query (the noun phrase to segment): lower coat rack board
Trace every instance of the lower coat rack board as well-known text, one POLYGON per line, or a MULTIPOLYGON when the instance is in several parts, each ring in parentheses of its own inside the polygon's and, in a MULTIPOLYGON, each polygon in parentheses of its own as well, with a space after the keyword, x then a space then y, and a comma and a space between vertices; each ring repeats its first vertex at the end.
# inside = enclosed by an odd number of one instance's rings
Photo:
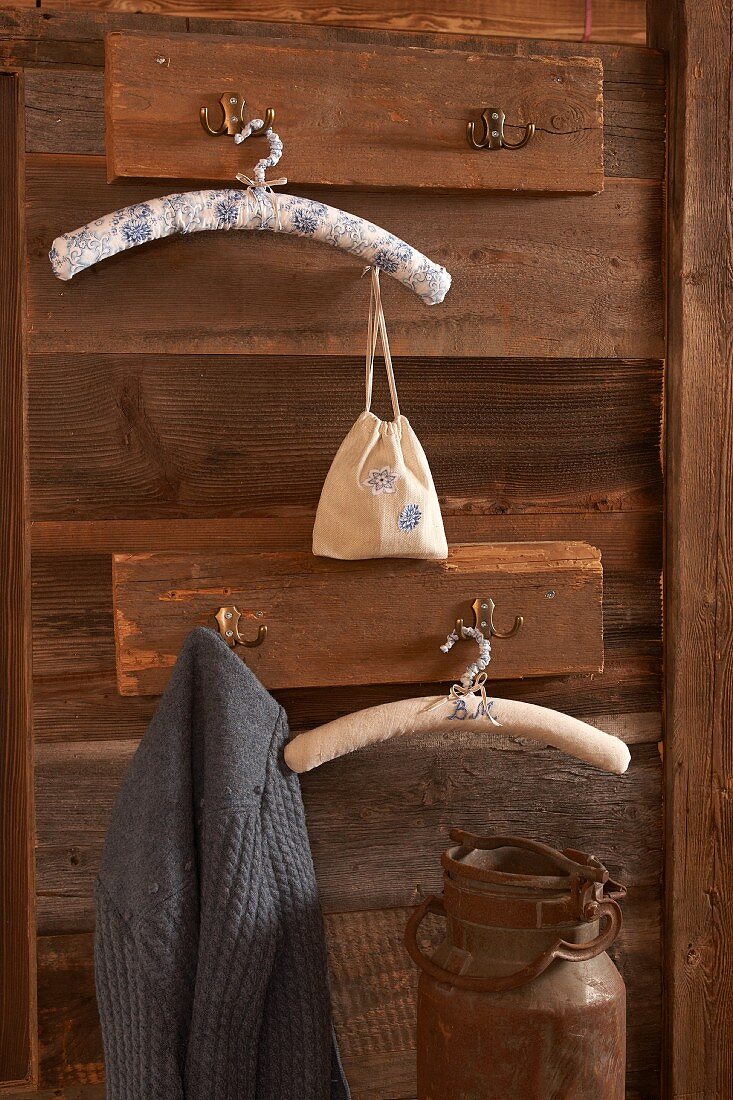
POLYGON ((489 680, 595 672, 603 669, 602 602, 602 568, 599 550, 580 542, 453 545, 446 563, 397 559, 351 562, 326 560, 301 552, 241 553, 201 556, 165 553, 119 554, 113 557, 113 585, 118 686, 122 695, 153 695, 161 693, 186 636, 196 625, 216 626, 216 614, 223 605, 235 606, 241 614, 238 630, 245 639, 256 639, 260 625, 268 626, 264 645, 239 651, 269 689, 360 684, 442 682, 457 678, 475 656, 472 646, 458 645, 446 656, 439 648, 459 617, 473 626, 473 602, 495 603, 494 625, 499 633, 508 633, 518 615, 524 619, 520 630, 508 638, 494 638, 489 680))

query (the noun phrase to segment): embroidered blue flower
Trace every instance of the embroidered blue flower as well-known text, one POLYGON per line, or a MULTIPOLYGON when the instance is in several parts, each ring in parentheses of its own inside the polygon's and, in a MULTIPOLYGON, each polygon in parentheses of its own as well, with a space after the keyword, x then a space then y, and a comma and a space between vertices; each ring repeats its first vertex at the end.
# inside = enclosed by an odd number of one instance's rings
POLYGON ((396 273, 400 265, 398 257, 392 252, 384 248, 379 248, 374 257, 374 264, 381 269, 390 274, 396 273))
POLYGON ((293 228, 299 233, 304 233, 308 238, 311 233, 315 233, 320 223, 320 219, 313 211, 296 208, 293 212, 293 228))
POLYGON ((215 209, 218 220, 218 228, 225 229, 229 229, 235 225, 238 220, 240 212, 240 203, 230 194, 225 194, 225 196, 216 203, 215 209))
POLYGON ((399 474, 387 467, 384 468, 371 470, 369 476, 363 483, 367 487, 371 487, 373 495, 378 495, 382 493, 392 494, 396 492, 396 483, 399 478, 399 474))
POLYGON ((136 245, 151 239, 152 235, 151 227, 146 220, 139 218, 137 219, 131 219, 122 226, 121 232, 124 239, 128 245, 136 245))
POLYGON ((413 531, 418 525, 422 518, 422 514, 418 505, 413 503, 408 503, 403 508, 399 515, 398 522, 399 529, 406 533, 413 531))

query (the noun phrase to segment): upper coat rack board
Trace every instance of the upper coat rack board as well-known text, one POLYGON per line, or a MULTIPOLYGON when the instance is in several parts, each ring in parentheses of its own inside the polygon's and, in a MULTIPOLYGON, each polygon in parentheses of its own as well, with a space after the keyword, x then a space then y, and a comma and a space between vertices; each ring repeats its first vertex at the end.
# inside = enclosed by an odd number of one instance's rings
POLYGON ((248 117, 263 117, 268 107, 276 110, 275 126, 285 140, 288 157, 281 167, 292 185, 322 184, 368 188, 595 192, 603 190, 603 124, 602 65, 598 58, 500 57, 462 51, 265 38, 244 40, 225 35, 110 33, 106 38, 106 108, 108 173, 110 180, 124 176, 228 180, 259 158, 257 139, 236 146, 231 138, 211 137, 202 130, 199 113, 203 105, 219 118, 219 98, 226 92, 244 96, 248 117), (530 122, 537 127, 530 143, 520 150, 472 149, 466 139, 467 124, 473 120, 482 134, 481 112, 492 105, 504 112, 507 141, 517 143, 530 122))

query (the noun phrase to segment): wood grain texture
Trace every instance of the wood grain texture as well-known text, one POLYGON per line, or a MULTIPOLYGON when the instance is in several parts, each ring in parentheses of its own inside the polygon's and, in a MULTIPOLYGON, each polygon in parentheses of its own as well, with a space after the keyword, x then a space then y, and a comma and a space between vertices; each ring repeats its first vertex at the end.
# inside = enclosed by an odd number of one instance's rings
POLYGON ((262 681, 274 688, 326 687, 370 683, 439 682, 458 677, 477 654, 461 644, 446 658, 439 648, 458 617, 473 625, 472 605, 477 598, 493 599, 497 606, 496 629, 506 631, 520 614, 525 621, 515 638, 493 641, 491 666, 502 679, 603 670, 601 552, 583 543, 525 543, 452 545, 447 562, 399 560, 349 562, 314 557, 312 553, 264 553, 208 556, 158 553, 113 556, 113 591, 118 684, 121 695, 161 694, 187 635, 195 625, 207 626, 222 604, 236 605, 242 616, 239 626, 244 639, 254 638, 263 624, 268 632, 264 644, 255 649, 235 649, 262 681))
MULTIPOLYGON (((631 66, 639 58, 628 56, 604 60, 614 68, 603 72, 603 134, 604 174, 609 177, 651 178, 660 179, 664 176, 665 139, 665 88, 658 71, 656 54, 649 54, 647 71, 638 72, 631 66)), ((102 71, 34 68, 26 70, 26 150, 31 153, 82 154, 105 155, 104 78, 102 71)), ((495 58, 504 62, 513 60, 504 53, 495 58)), ((485 62, 492 65, 495 57, 489 54, 485 62)))
MULTIPOLYGON (((339 43, 289 42, 260 39, 256 44, 229 36, 181 34, 145 35, 117 32, 106 36, 105 95, 108 179, 131 177, 233 179, 243 160, 243 150, 230 139, 207 137, 199 122, 199 107, 209 106, 218 126, 222 90, 241 91, 247 102, 247 117, 261 116, 267 104, 276 110, 276 129, 284 139, 288 181, 297 186, 312 184, 375 188, 558 192, 597 192, 603 190, 603 124, 602 67, 598 58, 490 58, 453 49, 436 50, 371 44, 368 48, 339 43), (492 104, 505 110, 507 142, 520 140, 528 123, 535 123, 536 133, 524 151, 485 151, 472 150, 466 139, 466 124, 492 104)), ((267 155, 263 142, 249 142, 244 156, 267 155)))
POLYGON ((30 646, 30 561, 27 524, 26 424, 22 326, 23 294, 21 276, 24 245, 21 212, 23 185, 22 82, 17 75, 1 73, 0 82, 0 300, 0 536, 0 914, 0 1083, 21 1083, 33 1079, 36 1054, 33 875, 32 870, 33 823, 30 646))
MULTIPOLYGON (((315 42, 334 42, 371 43, 428 48, 456 48, 482 52, 489 56, 531 56, 547 50, 544 40, 521 37, 489 37, 471 32, 456 34, 447 40, 440 32, 314 25, 298 22, 263 22, 255 20, 187 17, 185 22, 166 16, 144 12, 49 10, 24 10, 14 7, 0 11, 0 58, 9 64, 38 68, 63 66, 74 69, 104 68, 104 35, 115 30, 133 30, 147 33, 186 32, 194 34, 226 34, 249 39, 266 38, 309 39, 315 42)), ((559 57, 597 57, 601 59, 605 75, 615 79, 622 75, 628 81, 646 83, 649 76, 654 75, 657 85, 665 85, 664 53, 637 45, 586 43, 556 39, 552 43, 552 53, 559 57)))
MULTIPOLYGON (((378 1, 331 4, 284 5, 267 0, 248 0, 244 3, 222 0, 147 0, 146 10, 176 17, 206 16, 215 19, 250 19, 385 29, 439 32, 446 34, 490 35, 580 41, 585 29, 584 6, 580 0, 465 0, 459 4, 443 0, 417 10, 409 0, 386 3, 378 1)), ((646 41, 644 0, 594 0, 589 41, 644 45, 646 41)), ((16 0, 14 7, 40 7, 43 12, 74 9, 119 13, 131 10, 130 0, 16 0)))
MULTIPOLYGON (((552 749, 518 745, 482 730, 442 737, 429 734, 395 739, 321 767, 302 779, 310 839, 324 908, 330 912, 415 903, 440 886, 439 855, 446 843, 447 829, 458 822, 473 830, 502 834, 525 833, 561 847, 583 845, 602 852, 612 874, 634 887, 659 883, 661 842, 660 811, 661 760, 656 743, 631 744, 632 766, 624 777, 611 777, 552 749)), ((38 888, 47 899, 46 927, 68 927, 66 905, 83 927, 90 927, 92 883, 112 807, 124 773, 138 742, 116 740, 38 745, 37 752, 38 858, 44 877, 38 888)))
MULTIPOLYGON (((408 203, 397 193, 348 193, 348 209, 393 231, 451 271, 454 282, 444 304, 431 310, 397 284, 385 286, 384 299, 393 352, 398 355, 660 358, 662 349, 661 270, 661 188, 656 182, 615 179, 598 196, 459 195, 412 194, 408 203)), ((118 256, 64 284, 52 275, 47 253, 53 238, 117 208, 161 193, 161 184, 105 183, 103 164, 95 157, 28 157, 29 347, 34 353, 97 352, 103 332, 105 353, 247 353, 339 355, 360 353, 365 334, 366 290, 358 260, 328 248, 267 233, 213 233, 167 239, 118 256), (222 289, 232 305, 221 309, 222 289)), ((321 189, 308 194, 331 202, 333 192, 321 189)))
MULTIPOLYGON (((93 888, 101 853, 101 839, 82 829, 73 838, 67 835, 54 840, 53 825, 49 825, 49 835, 37 850, 38 934, 53 934, 92 930, 94 925, 93 888)), ((661 717, 658 713, 644 713, 583 715, 586 722, 621 737, 631 746, 655 744, 661 735, 661 717)), ((45 774, 39 778, 44 797, 58 799, 58 781, 50 780, 51 770, 61 759, 61 773, 74 789, 80 781, 78 775, 68 780, 69 758, 79 767, 83 767, 88 755, 84 745, 77 746, 79 752, 74 754, 71 746, 67 744, 59 757, 59 747, 52 753, 45 774)), ((344 872, 337 897, 341 907, 353 910, 363 904, 375 903, 374 896, 364 899, 364 884, 356 870, 350 880, 344 872)), ((519 751, 517 747, 498 736, 479 736, 477 743, 487 758, 484 762, 487 783, 492 786, 497 778, 490 758, 498 752, 519 751)), ((125 761, 136 742, 117 742, 116 754, 125 761)), ((434 739, 422 738, 416 743, 417 751, 434 748, 434 739)), ((460 752, 464 743, 472 739, 456 736, 451 743, 454 753, 460 752)), ((391 896, 404 901, 414 901, 414 895, 408 891, 401 895, 393 890, 391 896)), ((567 709, 574 709, 579 705, 569 692, 567 709)), ((297 708, 290 707, 291 725, 298 715, 297 708)), ((388 756, 382 761, 385 768, 391 766, 392 757, 388 756)), ((50 809, 51 821, 63 811, 50 809)), ((112 759, 116 753, 107 745, 108 758, 112 759)), ((530 760, 532 772, 541 761, 530 760)), ((551 765, 555 757, 545 755, 544 760, 551 765)), ((523 765, 521 753, 515 759, 523 765)), ((287 706, 290 702, 277 695, 287 706)))
MULTIPOLYGON (((174 356, 47 355, 31 358, 29 385, 32 515, 37 519, 99 520, 246 517, 249 523, 278 511, 294 519, 314 513, 332 458, 363 405, 363 361, 356 359, 174 356)), ((395 362, 401 402, 427 453, 445 514, 658 511, 661 504, 660 435, 662 368, 657 362, 410 359, 395 362)), ((384 409, 385 387, 377 367, 375 410, 384 409)))
MULTIPOLYGON (((264 396, 267 368, 282 397, 271 435, 306 463, 307 505, 279 479, 274 503, 237 483, 210 482, 218 501, 209 507, 205 483, 240 452, 228 442, 219 461, 205 454, 222 440, 205 434, 225 370, 216 371, 222 331, 233 357, 252 350, 240 306, 223 318, 208 307, 186 319, 214 269, 180 254, 130 274, 122 257, 113 300, 108 299, 113 264, 86 274, 100 286, 97 299, 79 298, 80 280, 35 310, 34 417, 53 437, 34 436, 34 638, 36 734, 40 747, 58 751, 41 777, 50 817, 59 823, 74 790, 90 803, 86 821, 74 805, 70 829, 38 847, 39 926, 54 933, 48 984, 42 975, 44 1063, 55 1086, 44 1085, 43 1100, 102 1100, 95 1016, 76 993, 74 966, 62 963, 64 933, 90 931, 91 884, 99 856, 103 823, 119 779, 106 779, 96 750, 132 749, 152 714, 154 698, 120 698, 115 685, 110 553, 164 550, 207 554, 235 549, 308 551, 315 500, 331 455, 354 416, 364 325, 356 277, 340 300, 341 286, 320 278, 281 345, 284 361, 229 360, 237 385, 225 383, 249 466, 274 483, 276 461, 257 463, 253 442, 273 407, 264 396), (163 342, 181 360, 201 347, 199 378, 177 388, 175 363, 151 365, 163 342), (312 368, 314 393, 300 438, 285 425, 312 368), (121 362, 104 382, 109 359, 152 354, 135 378, 121 362), (97 365, 73 369, 80 338, 97 365), (66 340, 67 389, 52 362, 66 340), (307 343, 322 360, 298 367, 296 355, 307 343), (184 481, 176 494, 179 451, 184 481)), ((462 395, 437 417, 428 410, 437 376, 423 360, 398 365, 421 437, 446 477, 443 500, 450 540, 582 539, 603 549, 607 659, 604 675, 496 683, 495 690, 571 712, 624 737, 635 748, 629 785, 603 795, 543 756, 526 762, 501 748, 484 746, 474 794, 465 795, 461 744, 447 764, 428 747, 429 769, 402 773, 413 825, 429 815, 408 879, 388 870, 371 891, 376 906, 412 903, 435 869, 439 830, 457 821, 466 803, 484 818, 499 785, 513 782, 513 823, 523 832, 556 827, 627 865, 627 845, 642 841, 632 898, 656 893, 661 855, 659 832, 660 645, 659 594, 661 496, 658 457, 662 290, 648 293, 660 270, 660 191, 653 187, 656 223, 606 207, 546 205, 535 229, 520 197, 501 210, 482 208, 464 227, 459 253, 466 255, 465 313, 403 315, 404 349, 417 356, 411 336, 440 353, 470 338, 479 362, 450 362, 450 382, 462 395), (559 347, 616 357, 646 344, 652 331, 657 348, 644 363, 601 364, 490 362, 502 340, 508 356, 556 357, 559 347), (492 408, 492 419, 458 464, 455 440, 477 432, 475 417, 465 417, 464 380, 471 408, 492 408), (483 270, 487 275, 474 299, 470 282, 483 270), (583 385, 582 369, 590 370, 596 395, 583 385), (582 416, 594 424, 595 440, 584 435, 582 416), (543 802, 524 810, 542 784, 543 802), (412 787, 426 791, 426 810, 412 787)), ((0 53, 30 63, 29 119, 46 152, 102 152, 100 97, 85 90, 100 82, 103 31, 115 28, 165 31, 185 24, 156 14, 27 12, 0 12, 0 53)), ((373 866, 349 849, 325 886, 354 942, 354 957, 339 982, 338 1019, 354 1018, 349 1072, 361 1096, 407 1098, 413 1056, 401 1038, 411 1010, 390 995, 404 980, 391 960, 389 985, 374 977, 375 953, 390 938, 388 919, 358 917, 373 866)), ((664 61, 657 51, 555 42, 553 56, 598 56, 604 65, 606 175, 662 178, 664 61)), ((655 901, 646 911, 626 905, 626 932, 638 946, 619 958, 631 990, 628 1096, 658 1096, 659 918, 655 901)), ((53 210, 34 240, 33 294, 47 275, 45 253, 54 234, 120 204, 105 186, 99 161, 94 203, 83 167, 70 183, 57 158, 30 157, 31 167, 49 161, 40 203, 53 210)), ((262 310, 300 311, 303 288, 322 262, 296 276, 288 256, 273 277, 288 296, 242 284, 245 267, 267 268, 259 249, 243 264, 236 260, 245 241, 217 238, 210 255, 230 249, 216 272, 220 287, 262 310)), ((331 42, 444 47, 440 35, 190 19, 193 32, 331 42)), ((289 690, 277 693, 297 730, 356 708, 423 691, 421 685, 289 690)), ((456 48, 507 58, 548 52, 536 43, 454 36, 456 48)), ((346 795, 365 847, 371 826, 378 830, 377 861, 388 846, 371 799, 355 812, 362 795, 347 776, 346 795)), ((445 250, 455 230, 441 217, 422 241, 445 250)), ((401 233, 414 198, 405 196, 381 221, 401 233)), ((377 789, 394 766, 391 757, 374 761, 363 773, 377 789)), ((92 997, 88 951, 78 964, 92 997)), ((329 822, 321 816, 318 831, 327 852, 329 822)), ((325 796, 315 789, 307 794, 317 809, 325 796)), ((498 822, 507 811, 509 793, 499 801, 498 822)), ((408 228, 418 239, 424 231, 418 218, 408 228)))
POLYGON ((666 711, 669 740, 665 756, 666 882, 667 1094, 672 1097, 729 1096, 733 1079, 733 914, 733 691, 731 549, 733 545, 733 341, 729 322, 733 301, 731 290, 733 167, 731 163, 733 55, 733 3, 700 5, 682 0, 668 3, 650 2, 650 30, 656 42, 670 51, 671 143, 668 248, 668 284, 667 500, 665 606, 667 648, 666 711))

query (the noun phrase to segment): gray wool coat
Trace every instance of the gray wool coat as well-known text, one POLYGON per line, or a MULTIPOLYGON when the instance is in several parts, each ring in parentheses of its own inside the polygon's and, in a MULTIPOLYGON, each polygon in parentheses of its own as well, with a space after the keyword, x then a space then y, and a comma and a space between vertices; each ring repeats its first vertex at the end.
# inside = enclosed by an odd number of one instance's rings
POLYGON ((96 889, 95 971, 106 1062, 108 1100, 348 1100, 349 1095, 333 1036, 323 926, 298 779, 281 761, 288 730, 286 714, 244 664, 215 632, 198 628, 187 639, 159 707, 131 763, 113 812, 96 889))

